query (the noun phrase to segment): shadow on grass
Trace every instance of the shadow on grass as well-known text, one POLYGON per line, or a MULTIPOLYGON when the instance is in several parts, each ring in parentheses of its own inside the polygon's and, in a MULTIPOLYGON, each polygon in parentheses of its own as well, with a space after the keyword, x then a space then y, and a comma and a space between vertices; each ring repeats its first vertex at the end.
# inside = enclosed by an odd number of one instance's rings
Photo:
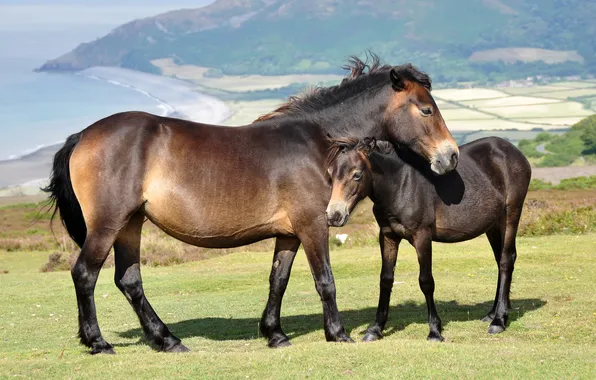
MULTIPOLYGON (((260 318, 233 318, 207 317, 177 322, 168 325, 171 331, 180 338, 201 337, 217 341, 255 339, 260 338, 259 327, 260 318)), ((426 304, 409 301, 396 306, 392 306, 384 335, 387 336, 404 329, 411 324, 427 324, 427 311, 426 304)), ((436 305, 444 327, 451 322, 458 322, 474 320, 479 320, 485 316, 492 306, 493 301, 474 304, 460 304, 455 301, 437 301, 436 305)), ((323 329, 323 314, 281 316, 282 327, 287 335, 292 338, 323 329)), ((345 310, 340 313, 348 333, 361 326, 367 326, 375 320, 376 308, 370 308, 356 310, 345 310)), ((512 301, 512 309, 509 314, 509 322, 514 323, 527 312, 536 310, 545 305, 546 301, 538 299, 517 299, 512 301)), ((142 338, 143 333, 140 327, 120 333, 121 338, 142 338)), ((351 336, 359 340, 360 336, 351 336)))

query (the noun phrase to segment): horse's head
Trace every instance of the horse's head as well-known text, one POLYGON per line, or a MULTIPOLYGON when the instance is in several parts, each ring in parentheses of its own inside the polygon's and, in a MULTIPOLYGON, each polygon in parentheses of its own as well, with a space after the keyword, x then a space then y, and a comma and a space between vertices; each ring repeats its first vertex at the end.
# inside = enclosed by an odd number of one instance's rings
POLYGON ((445 122, 430 92, 431 88, 431 79, 426 75, 415 68, 410 64, 393 67, 388 74, 392 85, 387 87, 388 100, 385 110, 385 133, 392 142, 402 144, 423 157, 430 163, 432 171, 438 174, 444 174, 455 169, 458 161, 459 151, 456 143, 446 126, 445 122))
POLYGON ((354 138, 332 139, 327 162, 327 169, 332 181, 332 192, 331 199, 326 210, 326 217, 330 226, 341 227, 347 223, 350 213, 360 200, 369 195, 372 185, 372 173, 368 155, 377 148, 375 139, 370 138, 358 139, 354 138))

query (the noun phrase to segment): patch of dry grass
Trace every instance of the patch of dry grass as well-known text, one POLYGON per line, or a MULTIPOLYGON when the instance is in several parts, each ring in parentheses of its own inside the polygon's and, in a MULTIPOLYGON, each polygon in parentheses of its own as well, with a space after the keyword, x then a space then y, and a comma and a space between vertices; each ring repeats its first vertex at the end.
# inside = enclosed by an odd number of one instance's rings
MULTIPOLYGON (((519 236, 538 236, 554 234, 587 233, 596 231, 596 189, 588 190, 541 190, 529 192, 526 201, 520 225, 519 236)), ((54 236, 50 230, 48 217, 44 217, 36 223, 32 224, 32 220, 37 214, 40 204, 23 204, 0 208, 0 251, 50 251, 48 261, 41 267, 42 271, 68 270, 75 262, 79 249, 72 241, 58 222, 54 222, 54 236)), ((271 239, 246 246, 230 249, 213 249, 197 247, 179 241, 169 236, 148 221, 144 227, 141 245, 141 261, 143 265, 156 267, 172 265, 201 260, 236 252, 273 252, 275 240, 271 239)), ((330 229, 330 245, 332 250, 359 247, 369 247, 378 245, 378 229, 372 211, 372 202, 367 199, 360 203, 352 213, 349 223, 343 227, 330 229), (336 234, 348 234, 347 240, 343 243, 336 238, 336 234)), ((113 255, 109 255, 105 265, 109 267, 113 265, 113 255)))

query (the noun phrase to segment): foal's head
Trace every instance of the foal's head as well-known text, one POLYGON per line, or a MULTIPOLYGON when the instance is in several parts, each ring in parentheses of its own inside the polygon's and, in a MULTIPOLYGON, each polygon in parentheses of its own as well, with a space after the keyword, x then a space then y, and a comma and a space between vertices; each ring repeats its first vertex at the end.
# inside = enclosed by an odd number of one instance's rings
POLYGON ((340 227, 346 224, 350 213, 360 200, 369 195, 372 185, 372 171, 368 155, 376 149, 376 140, 372 138, 359 139, 355 138, 332 139, 327 162, 328 172, 332 180, 332 195, 326 211, 327 220, 330 226, 340 227))

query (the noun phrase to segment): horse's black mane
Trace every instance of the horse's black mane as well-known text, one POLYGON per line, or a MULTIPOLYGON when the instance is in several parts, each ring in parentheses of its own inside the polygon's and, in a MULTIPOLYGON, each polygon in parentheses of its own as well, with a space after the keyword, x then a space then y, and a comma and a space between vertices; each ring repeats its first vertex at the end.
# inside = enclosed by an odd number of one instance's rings
POLYGON ((290 97, 288 101, 273 111, 258 118, 255 122, 267 120, 282 116, 295 116, 320 110, 346 100, 356 95, 366 93, 374 93, 380 88, 391 83, 389 77, 389 73, 393 68, 397 75, 412 82, 416 82, 431 90, 431 80, 429 76, 408 63, 400 66, 393 66, 381 64, 378 56, 370 52, 364 61, 355 56, 350 57, 348 64, 342 68, 350 72, 339 85, 328 87, 317 87, 306 90, 302 94, 290 97))

